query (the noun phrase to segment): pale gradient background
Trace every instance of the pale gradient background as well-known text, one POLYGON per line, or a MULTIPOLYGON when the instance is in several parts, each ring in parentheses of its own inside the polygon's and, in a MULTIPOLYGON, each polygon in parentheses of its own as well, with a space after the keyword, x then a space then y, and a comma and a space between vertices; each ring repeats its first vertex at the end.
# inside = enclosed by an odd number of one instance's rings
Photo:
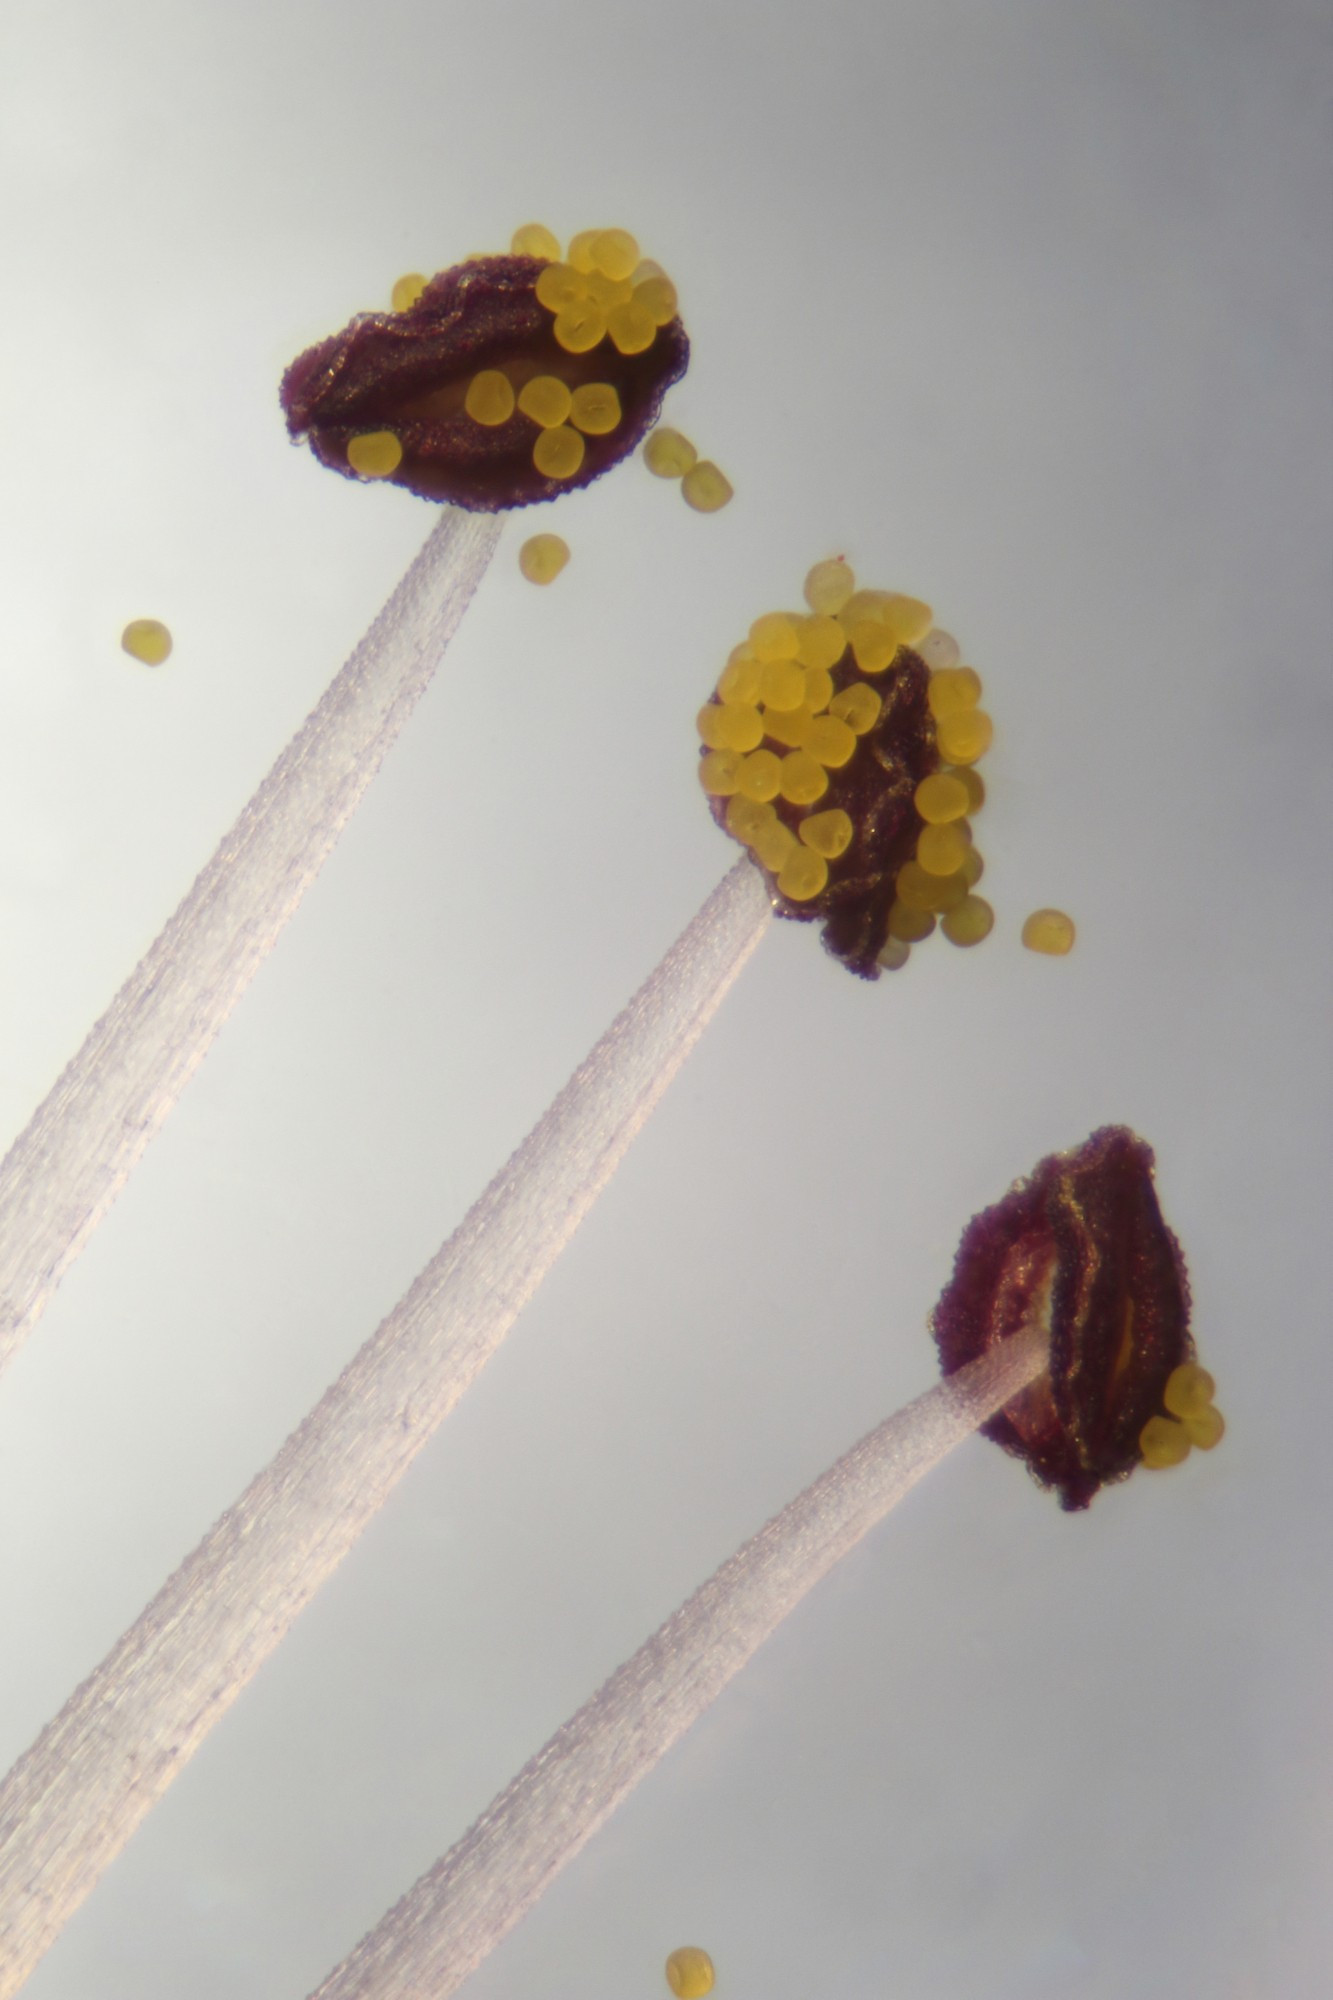
POLYGON ((31 2000, 298 2000, 579 1702, 717 1562, 872 1422, 934 1379, 924 1322, 966 1218, 1045 1152, 1124 1120, 1157 1146, 1164 1205, 1190 1256, 1200 1345, 1232 1427, 1222 1451, 1162 1480, 1140 1476, 1071 1520, 985 1443, 966 1446, 821 1589, 466 1989, 477 2000, 655 2000, 670 1946, 705 1942, 725 2000, 1124 2000, 1278 2000, 1320 1991, 1333 1947, 1333 1671, 1327 1121, 1329 508, 1327 8, 1299 0, 917 0, 605 5, 9 2, 0 55, 6 306, 0 468, 0 1141, 15 1134, 425 537, 422 502, 337 481, 286 442, 274 394, 285 361, 417 269, 504 244, 518 221, 628 224, 678 280, 696 359, 669 412, 735 479, 735 505, 705 520, 635 465, 521 524, 565 533, 575 561, 547 594, 518 579, 516 523, 434 687, 295 923, 0 1391, 0 1767, 17 1755, 390 1306, 732 860, 696 794, 691 714, 754 614, 794 599, 811 560, 844 549, 867 580, 927 595, 983 673, 998 726, 980 835, 998 930, 978 953, 929 945, 899 979, 853 982, 797 927, 777 926, 547 1287, 361 1547, 208 1744, 31 1981, 31 2000), (1018 948, 1022 915, 1048 901, 1078 916, 1077 954, 1051 963, 1018 948), (166 618, 177 652, 152 673, 117 650, 129 616, 166 618))

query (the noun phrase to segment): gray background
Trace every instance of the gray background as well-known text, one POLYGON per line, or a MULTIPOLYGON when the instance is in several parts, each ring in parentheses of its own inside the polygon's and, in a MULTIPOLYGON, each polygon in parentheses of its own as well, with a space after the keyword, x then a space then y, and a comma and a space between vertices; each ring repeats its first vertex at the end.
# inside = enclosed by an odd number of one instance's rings
POLYGON ((1313 1994, 1329 1957, 1330 1719, 1326 792, 1328 764, 1327 9, 1295 0, 723 4, 9 4, 0 79, 6 245, 0 774, 0 1128, 15 1133, 402 572, 431 518, 412 496, 339 482, 287 443, 274 398, 284 363, 412 270, 506 244, 516 223, 627 224, 678 280, 695 359, 668 412, 735 480, 731 510, 705 520, 635 465, 511 528, 441 675, 307 903, 0 1392, 0 1764, 16 1756, 386 1311, 732 860, 696 794, 691 715, 752 616, 794 600, 811 561, 844 550, 865 580, 926 595, 984 676, 998 730, 979 833, 998 930, 973 954, 935 942, 875 988, 845 977, 802 928, 777 925, 547 1287, 362 1545, 207 1745, 31 1981, 32 2000, 298 2000, 612 1667, 737 1543, 876 1419, 934 1379, 924 1323, 965 1220, 1044 1153, 1124 1120, 1157 1146, 1163 1202, 1190 1258, 1200 1345, 1231 1427, 1223 1449, 1161 1479, 1141 1475, 1071 1520, 983 1441, 966 1445, 824 1585, 472 1982, 474 2000, 657 1996, 672 1945, 706 1943, 727 2000, 820 1993, 981 2000, 1313 1994), (549 593, 518 579, 519 525, 563 532, 575 561, 549 593), (1075 956, 1046 962, 1019 949, 1022 915, 1049 901, 1080 921, 1075 956), (116 645, 130 616, 166 618, 177 652, 152 673, 116 645))

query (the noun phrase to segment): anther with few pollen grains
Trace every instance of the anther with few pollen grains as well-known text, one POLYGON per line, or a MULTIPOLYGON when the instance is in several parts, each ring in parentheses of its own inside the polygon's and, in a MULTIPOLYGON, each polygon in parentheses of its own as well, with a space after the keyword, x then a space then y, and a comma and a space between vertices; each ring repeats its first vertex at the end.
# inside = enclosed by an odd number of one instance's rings
MULTIPOLYGON (((622 229, 586 230, 572 240, 562 262, 559 241, 541 224, 526 224, 515 233, 509 255, 476 256, 430 279, 408 273, 393 286, 391 312, 361 314, 340 333, 302 354, 284 375, 281 397, 292 438, 306 440, 323 464, 348 476, 400 485, 421 496, 482 512, 527 505, 590 482, 631 453, 656 423, 665 391, 686 371, 690 348, 677 312, 675 287, 657 265, 642 263, 635 238, 622 229)), ((704 508, 719 505, 716 469, 692 464, 671 476, 697 478, 704 508)))
POLYGON ((957 642, 934 626, 931 607, 902 593, 861 589, 844 559, 817 563, 805 580, 806 611, 765 613, 733 650, 696 722, 703 749, 698 773, 718 824, 749 848, 766 875, 778 914, 822 923, 826 948, 867 979, 905 964, 911 947, 937 928, 959 947, 978 943, 993 926, 991 907, 972 890, 982 871, 969 821, 984 801, 984 787, 971 766, 989 742, 990 720, 977 706, 981 683, 971 668, 959 668, 957 642), (940 740, 946 719, 957 727, 947 756, 940 740), (936 684, 946 684, 936 713, 936 684))
POLYGON ((993 1348, 1035 1317, 1050 1328, 1049 1370, 982 1427, 983 1433, 1026 1462, 1039 1484, 1055 1489, 1065 1509, 1084 1509, 1102 1485, 1123 1479, 1140 1464, 1158 1470, 1182 1462, 1193 1446, 1208 1451, 1224 1434, 1211 1376, 1196 1363, 1189 1325, 1190 1297, 1183 1256, 1157 1204, 1152 1149, 1124 1127, 1103 1128, 1072 1152, 1047 1157, 997 1205, 976 1216, 962 1237, 952 1278, 932 1315, 932 1328, 946 1376, 993 1348))

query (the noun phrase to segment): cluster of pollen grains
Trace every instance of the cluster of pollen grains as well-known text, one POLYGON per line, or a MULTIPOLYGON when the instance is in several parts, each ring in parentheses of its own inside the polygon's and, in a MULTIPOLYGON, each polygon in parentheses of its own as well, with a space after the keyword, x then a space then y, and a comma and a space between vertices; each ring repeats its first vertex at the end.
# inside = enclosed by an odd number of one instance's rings
POLYGON ((1183 1463, 1192 1448, 1209 1451, 1221 1441, 1225 1428, 1223 1417, 1214 1405, 1215 1383, 1209 1372, 1191 1361, 1176 1368, 1167 1379, 1163 1392, 1163 1401, 1167 1414, 1151 1416, 1139 1435, 1143 1465, 1150 1469, 1164 1469, 1183 1463))
POLYGON ((990 718, 979 708, 980 680, 959 663, 957 642, 935 627, 930 607, 899 592, 858 589, 850 566, 838 558, 817 564, 806 577, 804 612, 773 612, 758 618, 730 656, 696 723, 703 747, 699 775, 718 821, 750 850, 766 874, 780 915, 823 919, 825 946, 860 976, 904 965, 912 946, 939 927, 957 946, 978 943, 992 927, 991 907, 973 891, 983 869, 969 823, 984 801, 984 787, 973 767, 990 743, 990 718))

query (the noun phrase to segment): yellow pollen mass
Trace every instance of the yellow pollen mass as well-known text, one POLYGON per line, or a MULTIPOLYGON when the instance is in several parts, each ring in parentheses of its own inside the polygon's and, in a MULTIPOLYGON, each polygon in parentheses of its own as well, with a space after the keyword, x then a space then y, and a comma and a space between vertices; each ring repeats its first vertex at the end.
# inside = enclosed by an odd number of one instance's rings
POLYGON ((777 822, 772 804, 755 801, 738 792, 729 799, 726 814, 726 824, 729 831, 748 845, 752 845, 763 829, 777 822))
POLYGON ((804 705, 789 711, 766 709, 761 712, 765 735, 789 749, 805 747, 814 717, 808 705, 804 705))
POLYGON ((628 280, 641 260, 638 242, 627 230, 612 228, 596 232, 590 246, 591 259, 595 268, 613 280, 628 280))
POLYGON ((390 476, 401 463, 403 455, 401 443, 394 433, 386 430, 360 434, 350 440, 347 447, 347 459, 353 470, 363 477, 380 478, 390 476))
POLYGON ((391 307, 396 313, 410 310, 425 289, 429 279, 423 274, 414 272, 403 275, 395 281, 391 291, 391 307))
POLYGON ((847 723, 832 715, 824 715, 816 718, 812 724, 805 748, 822 764, 831 768, 841 768, 849 762, 856 749, 856 735, 847 723))
POLYGON ((928 825, 923 828, 917 843, 916 858, 927 873, 940 877, 953 875, 962 868, 969 843, 958 822, 928 825))
POLYGON ((519 392, 516 405, 520 411, 544 428, 552 428, 566 422, 570 413, 572 399, 570 390, 565 382, 553 375, 540 375, 530 379, 519 392))
POLYGON ((779 872, 797 845, 796 836, 775 816, 772 822, 761 828, 752 842, 754 852, 763 865, 775 874, 779 872))
POLYGON ((621 406, 617 391, 612 384, 595 382, 582 384, 573 391, 571 401, 570 422, 581 431, 593 435, 605 435, 614 430, 621 420, 621 406))
POLYGON ((1203 1409, 1193 1410, 1183 1417, 1183 1424, 1192 1445, 1201 1450, 1211 1450, 1220 1442, 1225 1432, 1225 1424, 1221 1412, 1211 1405, 1203 1409))
POLYGON ((969 809, 969 799, 966 786, 957 777, 935 773, 921 781, 914 794, 914 803, 919 816, 929 824, 945 824, 965 817, 969 809))
POLYGON ((625 302, 615 304, 607 311, 607 329, 616 348, 623 356, 644 352, 653 345, 658 325, 646 308, 632 298, 625 302))
POLYGON ((577 472, 583 461, 585 450, 584 440, 578 432, 565 425, 540 431, 533 445, 532 458, 535 468, 545 476, 554 479, 567 479, 577 472))
POLYGON ((715 796, 730 796, 739 790, 740 756, 733 749, 708 750, 699 762, 699 777, 705 791, 715 796))
POLYGON ((719 468, 712 461, 698 460, 684 475, 682 481, 682 494, 687 503, 696 511, 707 513, 718 511, 726 505, 734 495, 734 489, 719 468))
POLYGON ((846 635, 836 619, 822 614, 813 614, 799 622, 797 629, 798 645, 796 658, 808 669, 831 669, 839 662, 847 645, 846 635))
POLYGON ((643 459, 649 470, 657 477, 674 479, 681 478, 693 468, 697 461, 697 452, 692 443, 677 430, 663 426, 651 432, 643 446, 643 459))
POLYGON ((762 661, 777 660, 796 660, 799 642, 795 623, 783 613, 770 613, 757 618, 749 629, 749 643, 756 657, 762 661))
POLYGON ((1195 1363, 1184 1363, 1173 1370, 1167 1380, 1163 1394, 1164 1407, 1172 1415, 1181 1418, 1206 1408, 1212 1404, 1216 1391, 1215 1381, 1209 1372, 1195 1363))
POLYGON ((742 645, 733 650, 718 680, 717 689, 722 702, 748 705, 757 702, 761 694, 762 668, 760 662, 742 645))
POLYGON ((941 929, 950 942, 961 947, 972 946, 982 941, 993 929, 994 913, 988 901, 969 893, 953 908, 947 911, 941 922, 941 929))
POLYGON ((806 689, 804 672, 793 659, 768 657, 761 662, 761 697, 770 709, 790 712, 804 705, 806 689))
POLYGON ((833 558, 814 565, 806 576, 803 593, 806 602, 814 613, 830 617, 840 613, 855 591, 855 576, 849 565, 840 558, 833 558))
POLYGON ((535 293, 538 300, 546 309, 556 314, 577 303, 587 300, 589 296, 587 278, 567 263, 550 263, 538 276, 535 285, 535 293))
POLYGON ((776 885, 780 893, 795 901, 808 901, 820 894, 828 881, 828 867, 824 856, 812 848, 796 843, 777 873, 776 885))
POLYGON ((876 620, 862 619, 851 627, 850 635, 853 652, 858 666, 863 673, 876 675, 884 672, 892 662, 899 648, 899 642, 891 630, 876 620))
POLYGON ((571 239, 567 254, 567 262, 578 272, 586 274, 597 268, 593 252, 593 246, 598 236, 604 232, 594 229, 577 232, 571 239))
POLYGON ((1154 1416, 1148 1420, 1140 1434, 1139 1441, 1143 1464, 1150 1469, 1164 1469, 1183 1463, 1191 1448, 1189 1436, 1183 1425, 1168 1417, 1154 1416))
POLYGON ((859 735, 867 734, 878 722, 882 708, 882 699, 878 693, 863 682, 853 683, 833 697, 829 704, 829 713, 844 721, 859 735))
POLYGON ((170 655, 173 645, 172 635, 166 625, 155 619, 145 618, 133 620, 125 626, 121 636, 121 647, 129 655, 150 666, 162 665, 170 655))
POLYGON ((526 579, 535 584, 547 585, 556 579, 570 559, 570 548, 561 537, 550 533, 541 533, 528 538, 521 546, 518 559, 521 572, 526 579))
POLYGON ((761 802, 770 801, 778 795, 781 768, 780 761, 773 751, 758 749, 743 759, 738 771, 738 788, 746 797, 761 802))
POLYGON ((511 239, 511 253, 539 258, 551 262, 560 258, 560 243, 551 231, 540 223, 528 223, 515 230, 511 239))
POLYGON ((508 377, 501 370, 483 370, 473 377, 466 392, 464 406, 467 413, 473 420, 487 427, 496 427, 504 423, 513 415, 516 401, 514 389, 508 377))
POLYGON ((993 726, 990 716, 981 709, 968 709, 945 717, 937 723, 937 744, 942 758, 951 763, 967 765, 984 755, 992 742, 993 726))
POLYGON ((588 353, 601 342, 607 332, 607 316, 603 308, 590 299, 573 300, 557 312, 553 327, 553 333, 558 345, 570 353, 588 353))
POLYGON ((1075 925, 1065 913, 1055 909, 1045 908, 1032 912, 1023 923, 1021 938, 1023 945, 1031 951, 1047 955, 1060 956, 1069 953, 1075 941, 1075 925))
POLYGON ((633 302, 646 312, 657 328, 667 324, 676 316, 678 308, 678 294, 672 281, 664 275, 652 276, 634 283, 632 293, 633 302))
POLYGON ((838 858, 850 845, 854 832, 854 825, 849 815, 839 807, 804 817, 798 828, 800 840, 829 860, 838 858))
POLYGON ((781 760, 779 787, 782 797, 794 805, 812 805, 823 796, 828 787, 828 776, 823 766, 805 749, 795 749, 781 760))

